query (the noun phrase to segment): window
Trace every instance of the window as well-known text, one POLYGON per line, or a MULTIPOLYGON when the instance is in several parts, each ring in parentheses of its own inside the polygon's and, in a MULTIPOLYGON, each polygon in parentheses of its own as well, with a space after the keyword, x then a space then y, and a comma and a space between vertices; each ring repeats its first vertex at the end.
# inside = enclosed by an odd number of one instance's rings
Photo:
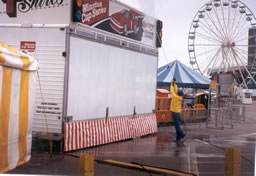
POLYGON ((245 93, 245 98, 251 98, 251 93, 245 93))

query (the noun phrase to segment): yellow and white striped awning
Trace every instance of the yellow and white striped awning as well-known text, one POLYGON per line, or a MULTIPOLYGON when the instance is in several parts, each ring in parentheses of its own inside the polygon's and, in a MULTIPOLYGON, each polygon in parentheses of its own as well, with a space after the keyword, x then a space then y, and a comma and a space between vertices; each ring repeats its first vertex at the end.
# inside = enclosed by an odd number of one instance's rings
POLYGON ((26 162, 30 159, 31 155, 32 131, 32 125, 34 105, 34 101, 36 85, 36 71, 38 68, 38 62, 32 57, 22 53, 9 46, 5 44, 0 42, 0 174, 14 168, 17 166, 26 162))

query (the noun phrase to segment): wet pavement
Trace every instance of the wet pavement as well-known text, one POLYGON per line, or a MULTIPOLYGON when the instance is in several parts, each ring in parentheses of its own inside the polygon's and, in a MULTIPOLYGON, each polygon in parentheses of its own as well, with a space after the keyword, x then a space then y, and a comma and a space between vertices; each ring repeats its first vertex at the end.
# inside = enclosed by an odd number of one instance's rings
MULTIPOLYGON (((212 129, 206 128, 205 123, 199 123, 187 124, 186 133, 188 138, 183 145, 177 145, 175 141, 175 132, 173 126, 160 126, 157 134, 137 138, 105 145, 67 153, 59 154, 55 153, 52 158, 47 152, 39 152, 33 151, 31 161, 9 172, 9 173, 28 174, 75 175, 79 175, 79 155, 82 153, 89 153, 95 155, 95 160, 100 160, 109 159, 127 162, 134 162, 155 167, 172 169, 203 176, 223 176, 225 167, 224 149, 227 147, 239 148, 241 153, 240 163, 241 165, 241 176, 254 176, 256 143, 256 102, 248 107, 246 113, 246 120, 233 123, 234 129, 226 128, 223 130, 212 129)), ((150 175, 149 173, 113 166, 106 165, 95 162, 95 175, 114 176, 114 175, 133 176, 139 176, 150 175)))

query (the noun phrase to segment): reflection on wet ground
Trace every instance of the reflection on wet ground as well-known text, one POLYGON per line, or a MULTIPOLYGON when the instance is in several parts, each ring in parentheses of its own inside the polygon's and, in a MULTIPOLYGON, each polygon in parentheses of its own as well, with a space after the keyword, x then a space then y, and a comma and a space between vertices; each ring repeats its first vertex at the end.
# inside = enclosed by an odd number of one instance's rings
MULTIPOLYGON (((202 176, 223 176, 225 167, 224 149, 227 147, 239 148, 241 153, 241 176, 254 176, 256 135, 255 131, 256 127, 256 122, 254 118, 254 112, 252 112, 244 122, 234 124, 234 129, 215 130, 205 128, 205 124, 196 124, 187 126, 187 134, 188 138, 183 145, 177 145, 175 141, 175 132, 173 126, 160 127, 157 134, 147 136, 96 147, 86 149, 62 154, 55 154, 52 159, 46 152, 32 152, 32 157, 30 162, 9 172, 11 173, 38 174, 69 175, 79 175, 79 155, 82 153, 89 153, 95 155, 95 160, 111 159, 126 162, 134 162, 146 165, 177 170, 202 176)), ((113 176, 118 175, 127 176, 136 175, 140 176, 149 175, 148 173, 101 164, 95 162, 95 175, 113 176)))
POLYGON ((241 175, 253 175, 254 171, 254 165, 255 141, 256 137, 248 136, 215 137, 209 137, 194 135, 191 130, 189 137, 183 145, 177 145, 174 140, 174 133, 170 132, 170 127, 164 127, 158 134, 139 138, 132 140, 112 144, 95 148, 92 148, 72 153, 78 157, 80 153, 87 152, 95 155, 96 159, 113 159, 121 161, 131 162, 138 161, 142 164, 178 170, 199 175, 224 175, 224 159, 224 151, 226 147, 239 148, 241 151, 241 175))
MULTIPOLYGON (((241 149, 241 175, 245 176, 253 175, 254 171, 255 145, 256 135, 250 135, 223 137, 207 137, 205 134, 201 136, 193 134, 193 131, 187 131, 188 138, 183 145, 177 145, 174 139, 174 133, 172 130, 173 127, 160 127, 158 133, 156 134, 129 140, 87 149, 69 153, 54 155, 52 159, 47 153, 32 152, 32 158, 30 162, 10 172, 11 173, 36 174, 54 174, 77 175, 79 172, 79 155, 86 152, 95 155, 95 160, 100 160, 109 159, 127 162, 136 162, 141 164, 164 168, 174 169, 202 176, 207 175, 217 176, 220 175, 224 175, 224 150, 227 146, 241 149)), ((103 165, 95 162, 95 175, 143 175, 147 175, 147 173, 122 168, 118 168, 114 166, 103 165)))
POLYGON ((229 147, 236 148, 240 149, 241 154, 240 162, 241 160, 241 175, 254 175, 254 169, 255 163, 254 165, 255 151, 255 139, 250 138, 243 136, 244 137, 238 136, 234 136, 230 137, 212 138, 201 142, 205 145, 199 144, 197 144, 196 151, 196 156, 198 164, 198 168, 200 172, 200 175, 223 175, 224 173, 224 169, 225 165, 224 160, 225 160, 224 156, 224 152, 225 148, 229 147), (250 141, 249 143, 247 142, 250 141))

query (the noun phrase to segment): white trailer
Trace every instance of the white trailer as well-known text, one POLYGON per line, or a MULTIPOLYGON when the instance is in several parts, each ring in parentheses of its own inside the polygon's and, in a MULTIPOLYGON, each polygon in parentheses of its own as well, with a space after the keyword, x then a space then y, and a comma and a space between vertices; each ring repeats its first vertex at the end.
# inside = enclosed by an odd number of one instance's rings
MULTIPOLYGON (((38 9, 35 2, 26 13, 20 12, 18 8, 23 1, 17 3, 16 17, 10 17, 5 13, 0 13, 0 41, 23 51, 37 59, 39 63, 38 81, 34 114, 33 131, 52 133, 56 135, 64 136, 64 151, 74 150, 92 146, 99 145, 153 133, 157 131, 156 118, 154 112, 155 106, 157 65, 158 61, 158 50, 155 45, 156 41, 156 29, 157 21, 118 2, 112 1, 100 0, 98 5, 81 4, 90 8, 93 13, 93 9, 103 13, 102 8, 109 8, 107 17, 100 21, 105 23, 112 18, 110 12, 113 6, 118 7, 137 14, 144 15, 140 22, 142 33, 138 34, 138 26, 133 34, 112 33, 96 27, 100 22, 98 17, 96 23, 89 25, 82 22, 73 22, 72 17, 74 6, 67 0, 56 1, 57 4, 41 4, 38 9), (139 41, 133 38, 137 35, 141 35, 139 41), (53 13, 56 18, 50 17, 53 13)), ((7 6, 0 0, 0 12, 6 10, 2 7, 7 6)), ((81 16, 88 15, 88 9, 81 16)))

